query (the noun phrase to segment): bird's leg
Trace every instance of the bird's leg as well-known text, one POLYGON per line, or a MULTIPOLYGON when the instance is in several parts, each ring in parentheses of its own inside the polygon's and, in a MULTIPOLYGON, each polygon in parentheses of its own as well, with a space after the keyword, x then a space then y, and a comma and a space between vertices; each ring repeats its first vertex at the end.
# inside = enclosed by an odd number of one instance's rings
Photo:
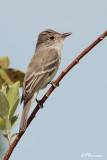
POLYGON ((57 85, 54 84, 54 81, 52 81, 48 84, 50 84, 55 88, 59 87, 59 84, 57 85))
POLYGON ((42 109, 44 107, 43 104, 41 106, 41 100, 38 100, 36 97, 36 101, 38 104, 40 109, 42 109))

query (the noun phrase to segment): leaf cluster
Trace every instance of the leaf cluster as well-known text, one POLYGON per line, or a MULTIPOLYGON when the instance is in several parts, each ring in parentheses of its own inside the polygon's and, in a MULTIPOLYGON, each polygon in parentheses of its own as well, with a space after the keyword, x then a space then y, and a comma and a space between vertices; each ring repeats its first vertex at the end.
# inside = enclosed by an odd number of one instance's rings
MULTIPOLYGON (((5 56, 0 58, 0 130, 3 132, 0 132, 0 134, 6 138, 8 138, 8 136, 7 136, 10 131, 15 124, 18 118, 18 115, 13 116, 15 112, 19 102, 19 87, 22 87, 22 85, 25 73, 21 71, 16 69, 10 68, 9 67, 10 62, 8 58, 8 57, 5 56), (3 133, 4 131, 5 133, 5 134, 3 133), (11 84, 11 89, 10 87, 11 84)), ((17 134, 15 132, 12 136, 12 137, 17 134)))
POLYGON ((15 115, 14 114, 16 110, 20 99, 19 96, 19 89, 20 83, 19 81, 15 83, 14 83, 8 91, 6 94, 6 89, 3 85, 3 87, 0 91, 0 130, 5 132, 5 134, 1 133, 0 134, 4 136, 6 139, 8 134, 15 124, 18 118, 18 115, 13 116, 15 115))
POLYGON ((13 116, 15 115, 14 114, 16 110, 20 99, 19 96, 19 89, 20 83, 19 81, 15 83, 11 86, 11 89, 10 87, 8 91, 6 94, 6 89, 3 85, 3 87, 0 91, 0 130, 4 132, 5 132, 5 134, 1 133, 0 134, 6 138, 7 138, 7 136, 8 134, 15 124, 18 118, 18 115, 13 116))

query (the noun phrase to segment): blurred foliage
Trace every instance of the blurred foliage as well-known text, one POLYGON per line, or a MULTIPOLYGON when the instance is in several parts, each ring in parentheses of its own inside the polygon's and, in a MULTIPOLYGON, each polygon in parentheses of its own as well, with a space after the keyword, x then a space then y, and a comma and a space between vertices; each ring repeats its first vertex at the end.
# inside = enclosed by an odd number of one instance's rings
MULTIPOLYGON (((16 122, 18 118, 18 115, 14 115, 14 114, 16 110, 20 99, 19 96, 19 87, 22 87, 23 83, 24 76, 25 76, 24 72, 21 71, 16 69, 10 68, 9 67, 10 62, 9 61, 8 57, 5 56, 0 58, 0 132, 1 130, 0 135, 1 135, 7 139, 9 140, 10 130, 12 129, 16 122)), ((10 136, 12 137, 17 135, 17 133, 13 133, 14 134, 10 136)))
POLYGON ((1 57, 0 60, 0 68, 6 69, 6 67, 7 69, 10 63, 8 57, 4 56, 5 57, 1 57))
POLYGON ((0 60, 0 89, 1 89, 3 84, 5 83, 8 87, 7 86, 7 90, 10 84, 11 85, 16 82, 19 81, 20 81, 20 87, 22 87, 23 81, 25 75, 24 72, 21 71, 16 69, 8 68, 10 63, 8 57, 1 57, 0 60))
MULTIPOLYGON (((19 96, 19 89, 20 83, 19 81, 15 83, 11 86, 11 89, 10 87, 8 91, 6 94, 6 89, 3 85, 3 89, 0 90, 0 130, 3 132, 0 132, 0 133, 3 137, 8 138, 8 134, 12 128, 15 124, 18 118, 18 115, 13 116, 15 115, 14 114, 16 110, 20 99, 19 96)), ((16 133, 13 134, 16 135, 16 133)), ((12 136, 13 138, 13 135, 12 136)))

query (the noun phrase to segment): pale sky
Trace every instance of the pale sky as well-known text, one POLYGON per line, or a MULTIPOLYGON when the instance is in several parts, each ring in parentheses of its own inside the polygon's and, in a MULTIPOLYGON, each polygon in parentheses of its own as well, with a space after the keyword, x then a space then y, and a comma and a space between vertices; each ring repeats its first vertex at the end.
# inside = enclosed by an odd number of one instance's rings
MULTIPOLYGON (((59 87, 55 90, 44 105, 43 109, 39 111, 37 115, 18 144, 9 160, 29 159, 48 160, 80 160, 85 158, 80 157, 82 153, 90 153, 94 155, 104 155, 99 159, 103 160, 107 159, 107 37, 87 54, 67 75, 61 82, 59 87)), ((73 34, 64 41, 64 45, 62 51, 62 59, 61 64, 55 79, 56 79, 63 69, 64 69, 86 48, 99 36, 107 29, 107 0, 68 0, 53 0, 55 1, 47 0, 44 1, 40 0, 20 0, 16 1, 12 0, 7 1, 5 0, 0 0, 0 56, 8 56, 10 60, 10 67, 19 69, 25 72, 34 52, 38 34, 42 31, 49 28, 61 33, 72 32, 73 34)), ((19 105, 17 111, 20 116, 16 126, 12 132, 18 132, 19 123, 23 107, 19 105)), ((42 98, 42 97, 49 87, 39 93, 38 99, 42 98)), ((8 148, 8 144, 6 140, 4 140, 5 147, 4 154, 8 148)), ((86 156, 85 159, 90 159, 86 156)), ((20 97, 22 92, 20 90, 20 97)))

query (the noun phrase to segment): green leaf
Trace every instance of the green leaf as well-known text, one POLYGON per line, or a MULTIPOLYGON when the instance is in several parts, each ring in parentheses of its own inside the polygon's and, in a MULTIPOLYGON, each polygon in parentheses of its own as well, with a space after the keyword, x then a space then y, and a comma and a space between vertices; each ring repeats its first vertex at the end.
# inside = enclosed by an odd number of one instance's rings
POLYGON ((9 113, 9 105, 6 95, 2 92, 4 91, 0 91, 0 117, 4 119, 8 119, 9 113))
POLYGON ((5 132, 8 133, 10 131, 11 127, 11 123, 9 119, 5 119, 5 125, 6 127, 5 132))
POLYGON ((9 119, 11 119, 11 118, 15 112, 16 109, 20 99, 19 98, 19 84, 20 86, 19 81, 15 83, 14 83, 9 90, 7 94, 7 98, 9 103, 10 112, 9 115, 9 119))
POLYGON ((0 117, 0 130, 2 130, 6 132, 6 133, 10 131, 11 127, 11 122, 7 119, 1 119, 0 117))
POLYGON ((11 110, 10 111, 9 118, 11 121, 11 119, 15 112, 19 103, 20 99, 20 97, 13 106, 11 110))
POLYGON ((7 85, 3 84, 2 86, 2 90, 5 95, 6 95, 7 85))
POLYGON ((12 134, 11 138, 12 138, 20 133, 15 133, 13 134, 12 134))
POLYGON ((8 68, 10 62, 9 61, 8 57, 4 56, 5 57, 1 57, 0 60, 0 68, 6 69, 7 68, 8 68))
POLYGON ((5 124, 5 120, 1 118, 0 119, 0 130, 5 130, 6 128, 5 124))
POLYGON ((8 139, 7 135, 0 132, 0 136, 1 135, 7 139, 8 139))
POLYGON ((0 89, 1 89, 4 82, 4 81, 1 77, 0 75, 0 89))
POLYGON ((11 120, 11 127, 12 129, 18 119, 18 116, 20 115, 15 115, 17 116, 13 116, 11 120))
POLYGON ((4 81, 2 82, 4 83, 5 82, 7 84, 11 85, 16 82, 19 81, 20 81, 20 87, 24 86, 23 85, 23 80, 25 75, 24 72, 20 71, 21 70, 12 69, 8 68, 10 69, 4 69, 0 68, 0 80, 1 78, 0 82, 4 81))

